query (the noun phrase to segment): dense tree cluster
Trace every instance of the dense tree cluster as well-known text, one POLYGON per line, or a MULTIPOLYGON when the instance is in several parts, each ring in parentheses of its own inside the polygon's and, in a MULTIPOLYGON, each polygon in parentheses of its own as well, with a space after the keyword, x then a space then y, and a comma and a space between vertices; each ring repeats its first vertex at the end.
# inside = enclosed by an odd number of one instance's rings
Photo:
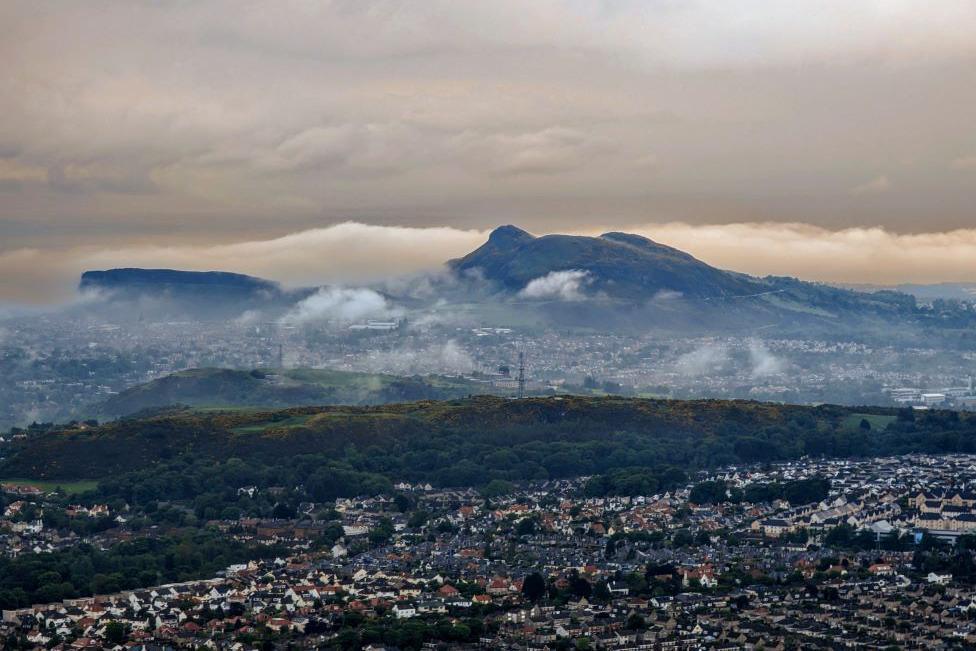
POLYGON ((688 500, 696 504, 711 504, 725 502, 739 503, 744 501, 749 503, 768 502, 779 499, 787 500, 791 505, 806 504, 823 500, 829 495, 830 481, 821 477, 810 478, 785 482, 755 483, 740 489, 728 485, 725 481, 717 480, 704 481, 693 486, 688 500))
POLYGON ((342 629, 338 633, 331 648, 348 649, 360 649, 368 645, 386 645, 402 649, 420 649, 427 645, 433 646, 435 642, 470 644, 477 642, 486 629, 483 620, 476 618, 452 621, 446 618, 438 621, 431 621, 418 619, 404 620, 378 620, 366 619, 354 613, 348 613, 345 618, 342 629))
POLYGON ((680 469, 672 466, 659 466, 655 468, 625 468, 591 478, 584 487, 584 492, 587 496, 594 497, 609 495, 650 495, 663 491, 668 491, 685 485, 688 480, 687 474, 680 469))
POLYGON ((13 558, 0 557, 0 608, 9 609, 27 606, 33 603, 52 602, 67 598, 109 593, 210 576, 230 565, 255 558, 266 558, 281 554, 283 550, 261 545, 246 545, 209 532, 197 532, 179 537, 141 538, 119 544, 105 551, 101 551, 88 544, 81 544, 65 550, 44 554, 27 554, 13 558))
MULTIPOLYGON (((342 496, 391 492, 393 481, 406 480, 444 486, 489 486, 488 496, 502 494, 513 481, 592 475, 587 494, 651 494, 685 484, 689 471, 731 464, 762 463, 808 456, 846 457, 914 452, 976 452, 976 416, 945 411, 903 412, 893 409, 862 409, 831 406, 805 407, 750 402, 642 400, 638 399, 568 397, 517 401, 488 397, 441 403, 421 403, 375 407, 301 408, 269 413, 233 412, 172 414, 111 423, 85 431, 41 433, 14 447, 0 472, 6 476, 67 478, 83 476, 102 478, 99 494, 139 504, 162 499, 194 499, 209 493, 211 503, 197 502, 197 517, 220 518, 236 508, 249 509, 235 494, 241 486, 299 486, 312 501, 326 501, 342 496), (888 424, 868 429, 858 426, 867 414, 888 424)), ((794 502, 812 501, 826 493, 822 482, 746 489, 765 494, 744 494, 741 499, 762 501, 778 497, 794 502)), ((695 496, 706 501, 718 497, 707 492, 720 487, 700 487, 695 496)))

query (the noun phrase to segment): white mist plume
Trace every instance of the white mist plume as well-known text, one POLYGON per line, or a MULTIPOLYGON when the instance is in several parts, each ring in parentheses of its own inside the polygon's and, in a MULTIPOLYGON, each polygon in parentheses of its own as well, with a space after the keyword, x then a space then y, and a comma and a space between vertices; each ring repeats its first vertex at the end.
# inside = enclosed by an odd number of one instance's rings
POLYGON ((458 309, 442 298, 435 301, 433 305, 422 311, 414 312, 409 315, 410 323, 413 329, 424 329, 436 326, 469 327, 477 327, 481 322, 475 315, 458 309))
POLYGON ((281 318, 281 322, 299 325, 320 322, 346 324, 370 318, 387 318, 395 315, 396 311, 383 296, 374 290, 362 288, 348 288, 328 287, 319 289, 316 293, 300 301, 287 313, 281 318))
POLYGON ((786 365, 785 361, 771 353, 762 341, 754 340, 749 343, 749 353, 752 366, 752 376, 756 378, 779 374, 785 371, 786 365))
POLYGON ((708 344, 682 355, 676 360, 675 369, 683 375, 690 376, 703 375, 717 370, 728 362, 728 351, 726 345, 708 344))
POLYGON ((43 412, 37 407, 32 407, 23 411, 18 415, 17 422, 26 424, 44 421, 43 412))
POLYGON ((588 271, 578 270, 564 270, 551 272, 541 277, 531 280, 519 293, 520 297, 532 299, 555 299, 567 301, 577 301, 586 299, 580 289, 589 279, 588 271))
POLYGON ((476 369, 476 364, 467 351, 454 340, 450 340, 445 343, 420 349, 412 349, 385 351, 373 351, 364 356, 358 364, 358 370, 388 373, 402 375, 441 373, 449 374, 470 372, 476 369))
POLYGON ((259 310, 249 309, 240 314, 237 318, 234 319, 234 324, 240 326, 249 326, 260 322, 263 318, 263 313, 259 310))

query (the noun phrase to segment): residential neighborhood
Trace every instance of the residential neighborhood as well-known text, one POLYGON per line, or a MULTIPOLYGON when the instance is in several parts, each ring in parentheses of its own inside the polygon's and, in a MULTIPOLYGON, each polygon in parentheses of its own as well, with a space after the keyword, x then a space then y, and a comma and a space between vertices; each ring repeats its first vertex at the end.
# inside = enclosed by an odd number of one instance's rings
MULTIPOLYGON (((598 649, 953 648, 976 643, 976 571, 971 552, 976 546, 964 526, 975 503, 976 457, 915 455, 854 461, 810 459, 780 464, 734 467, 699 476, 683 490, 643 496, 586 496, 587 478, 494 487, 494 491, 435 488, 428 484, 398 483, 397 494, 341 498, 328 505, 305 503, 292 518, 211 520, 204 527, 234 543, 273 546, 280 554, 223 568, 210 577, 3 610, 2 636, 27 648, 211 648, 252 649, 273 647, 410 648, 429 643, 446 648, 556 649, 585 644, 598 649), (750 503, 743 498, 772 487, 811 485, 830 486, 818 501, 796 505, 782 498, 750 503), (700 504, 694 500, 718 484, 726 497, 700 504)), ((107 504, 58 503, 59 495, 8 483, 0 544, 5 555, 48 553, 67 545, 110 545, 169 533, 158 523, 133 532, 129 523, 142 517, 130 509, 115 516, 107 504), (68 527, 45 526, 45 512, 62 510, 68 527), (101 531, 80 530, 81 521, 104 523, 101 531)))

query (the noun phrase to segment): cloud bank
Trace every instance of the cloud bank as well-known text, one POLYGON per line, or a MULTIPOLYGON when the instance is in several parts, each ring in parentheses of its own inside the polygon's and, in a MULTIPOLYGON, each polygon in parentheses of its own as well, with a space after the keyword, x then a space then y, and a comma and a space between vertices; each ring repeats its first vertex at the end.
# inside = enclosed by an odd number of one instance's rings
POLYGON ((688 252, 717 267, 759 275, 786 275, 822 282, 894 284, 904 282, 934 283, 939 282, 973 282, 976 277, 976 229, 959 229, 945 232, 895 233, 881 227, 834 230, 798 223, 748 223, 713 225, 692 225, 681 223, 630 226, 632 231, 688 252))
POLYGON ((107 248, 92 246, 57 249, 31 248, 0 252, 0 301, 45 303, 72 297, 80 275, 85 270, 132 266, 137 267, 235 271, 279 281, 289 286, 310 286, 329 283, 341 284, 375 282, 395 276, 439 269, 443 263, 480 245, 488 235, 485 231, 444 228, 414 228, 343 223, 332 226, 306 230, 276 238, 214 245, 130 246, 107 248))
MULTIPOLYGON (((349 222, 275 238, 217 245, 98 247, 0 250, 0 302, 42 305, 72 299, 82 270, 130 266, 233 271, 260 276, 294 286, 329 284, 351 285, 378 282, 394 276, 442 271, 444 262, 469 252, 484 242, 489 232, 445 227, 423 228, 380 226, 349 222)), ((792 275, 807 280, 844 283, 969 282, 976 280, 976 229, 910 234, 893 233, 881 227, 831 230, 803 224, 753 223, 702 225, 667 223, 663 224, 609 224, 597 230, 575 231, 588 236, 615 229, 634 232, 690 253, 716 267, 759 275, 792 275)), ((532 281, 523 291, 530 298, 578 299, 586 277, 578 270, 557 272, 532 281)), ((425 286, 422 277, 407 284, 415 288, 425 286)))
POLYGON ((386 298, 374 290, 362 288, 356 289, 333 287, 325 287, 297 303, 291 310, 281 317, 281 322, 296 325, 307 325, 319 323, 325 323, 343 325, 370 319, 388 318, 395 315, 396 311, 389 303, 386 298))

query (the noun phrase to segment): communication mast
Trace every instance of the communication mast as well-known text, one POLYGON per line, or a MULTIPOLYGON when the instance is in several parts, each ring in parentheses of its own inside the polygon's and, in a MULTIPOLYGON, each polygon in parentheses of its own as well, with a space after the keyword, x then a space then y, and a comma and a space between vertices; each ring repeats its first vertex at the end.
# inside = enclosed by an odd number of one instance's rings
POLYGON ((525 394, 525 371, 524 352, 520 351, 518 357, 519 365, 518 365, 517 388, 517 398, 520 399, 524 398, 525 394))

